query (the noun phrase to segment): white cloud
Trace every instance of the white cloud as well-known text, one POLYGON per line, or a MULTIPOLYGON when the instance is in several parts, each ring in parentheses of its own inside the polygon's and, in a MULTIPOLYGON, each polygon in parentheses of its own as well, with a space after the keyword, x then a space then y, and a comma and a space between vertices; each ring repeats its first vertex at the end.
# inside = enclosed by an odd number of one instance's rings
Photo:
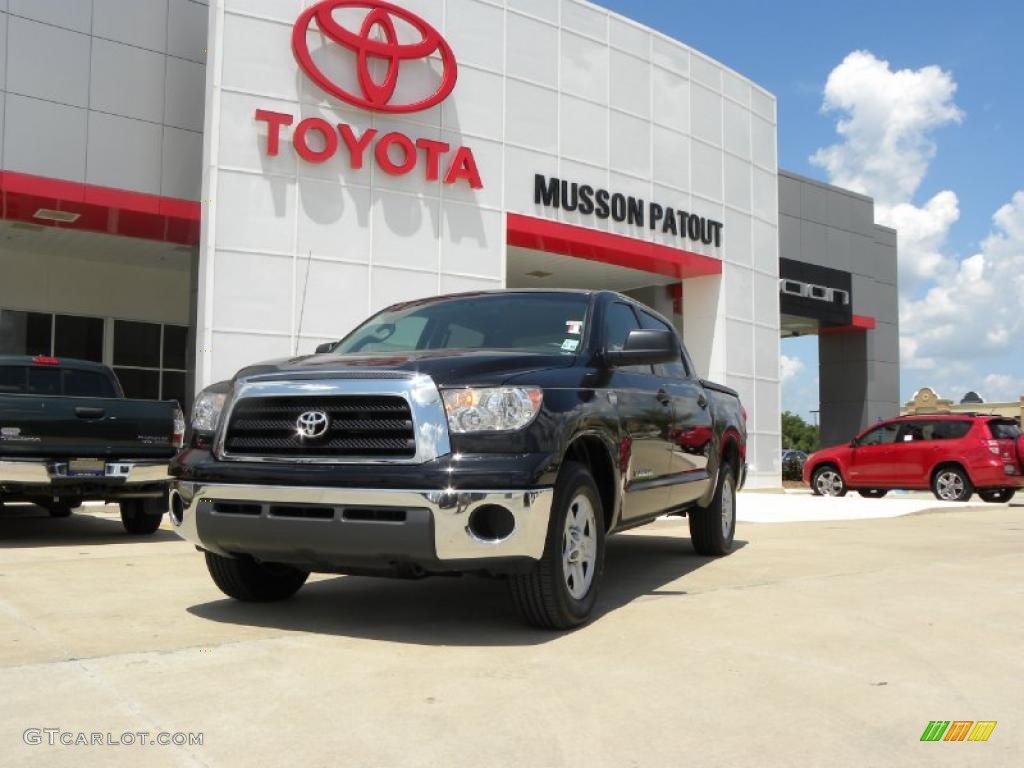
POLYGON ((836 129, 844 141, 816 152, 811 161, 826 170, 835 184, 873 196, 881 205, 895 205, 913 198, 937 149, 930 133, 940 126, 963 120, 963 112, 952 102, 957 87, 951 75, 935 66, 928 66, 918 70, 891 70, 889 64, 866 51, 853 51, 831 72, 826 83, 823 112, 843 112, 836 129))
POLYGON ((948 234, 960 216, 958 196, 951 190, 940 191, 920 206, 914 200, 937 149, 933 134, 941 127, 963 121, 964 114, 954 102, 957 86, 951 74, 935 66, 894 71, 888 63, 865 51, 853 51, 830 74, 824 91, 823 113, 838 113, 837 129, 841 142, 815 152, 810 161, 826 170, 832 183, 870 195, 876 200, 876 220, 899 230, 901 353, 906 385, 929 384, 958 397, 969 389, 988 389, 987 397, 1016 399, 1024 381, 991 369, 1020 366, 1017 360, 1008 365, 1007 357, 1024 345, 1024 189, 994 214, 992 228, 976 253, 960 260, 948 251, 948 234))
POLYGON ((840 112, 836 130, 843 141, 815 152, 810 161, 825 170, 833 184, 872 196, 876 202, 876 219, 883 224, 898 229, 902 287, 911 288, 953 270, 955 266, 942 252, 951 226, 959 219, 958 197, 951 191, 941 191, 919 208, 912 201, 937 150, 932 134, 941 126, 962 121, 963 113, 953 101, 957 86, 950 74, 934 66, 893 71, 888 63, 865 51, 853 51, 830 73, 825 87, 823 113, 840 112))
POLYGON ((781 381, 784 383, 794 379, 805 367, 804 362, 800 359, 796 357, 792 357, 782 354, 780 357, 780 371, 781 381))

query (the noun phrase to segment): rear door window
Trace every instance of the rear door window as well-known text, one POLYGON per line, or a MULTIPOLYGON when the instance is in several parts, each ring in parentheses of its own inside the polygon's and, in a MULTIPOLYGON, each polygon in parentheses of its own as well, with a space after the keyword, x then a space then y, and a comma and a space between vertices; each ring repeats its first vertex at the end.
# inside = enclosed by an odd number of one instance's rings
MULTIPOLYGON (((671 362, 654 366, 654 370, 657 375, 668 378, 681 379, 690 378, 687 369, 683 361, 681 349, 678 349, 678 359, 671 362)), ((641 324, 644 329, 669 331, 674 337, 675 333, 671 327, 651 314, 641 310, 640 315, 641 324)))
POLYGON ((28 394, 46 396, 59 396, 62 392, 62 370, 55 367, 48 368, 44 367, 37 368, 33 367, 28 369, 28 394))
POLYGON ((943 420, 934 422, 935 439, 943 440, 958 439, 963 438, 970 431, 972 424, 970 421, 950 420, 943 420))

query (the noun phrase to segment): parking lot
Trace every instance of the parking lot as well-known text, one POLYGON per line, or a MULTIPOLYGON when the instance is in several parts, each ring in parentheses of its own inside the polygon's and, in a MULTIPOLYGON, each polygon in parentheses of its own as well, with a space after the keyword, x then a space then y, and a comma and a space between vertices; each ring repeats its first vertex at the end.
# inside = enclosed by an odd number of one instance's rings
MULTIPOLYGON (((112 510, 90 507, 68 520, 53 520, 30 507, 9 507, 0 524, 0 765, 404 766, 943 765, 1019 765, 1024 753, 1024 658, 1024 505, 949 506, 898 518, 739 524, 735 554, 714 562, 692 554, 684 521, 669 520, 611 539, 598 618, 588 627, 560 636, 522 627, 500 582, 468 577, 407 582, 350 577, 315 577, 291 603, 250 607, 224 599, 209 580, 201 556, 164 526, 153 538, 127 538, 112 510), (58 746, 24 744, 29 728, 120 735, 127 732, 203 733, 202 746, 58 746), (935 720, 998 720, 986 743, 920 743, 921 733, 935 720)), ((744 493, 741 510, 784 504, 784 497, 744 493)))

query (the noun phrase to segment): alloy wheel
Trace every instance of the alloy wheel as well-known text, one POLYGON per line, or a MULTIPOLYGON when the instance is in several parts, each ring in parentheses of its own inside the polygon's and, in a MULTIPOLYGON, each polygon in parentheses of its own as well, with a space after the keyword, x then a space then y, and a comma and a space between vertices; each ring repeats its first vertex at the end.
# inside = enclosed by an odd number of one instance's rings
POLYGON ((826 469, 818 474, 815 483, 815 487, 822 495, 833 496, 837 496, 841 494, 844 486, 843 481, 839 473, 834 470, 826 469))
POLYGON ((582 600, 587 594, 593 581, 597 556, 597 545, 596 518, 593 506, 586 495, 580 494, 572 499, 567 512, 563 534, 562 553, 563 576, 570 595, 577 600, 582 600))
POLYGON ((965 490, 965 484, 963 478, 958 472, 950 471, 944 471, 937 476, 936 484, 937 494, 941 499, 949 501, 958 501, 964 496, 965 490))

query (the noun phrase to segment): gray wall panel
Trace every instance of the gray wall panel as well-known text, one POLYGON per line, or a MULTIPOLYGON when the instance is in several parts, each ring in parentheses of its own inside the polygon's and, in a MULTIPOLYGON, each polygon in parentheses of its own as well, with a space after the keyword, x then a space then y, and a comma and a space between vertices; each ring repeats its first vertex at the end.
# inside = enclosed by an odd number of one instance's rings
POLYGON ((89 114, 88 163, 87 184, 134 190, 152 194, 159 194, 161 185, 162 135, 163 128, 158 124, 95 112, 89 114))
POLYGON ((167 125, 201 132, 204 127, 205 93, 205 67, 197 63, 171 57, 167 59, 167 73, 164 112, 164 121, 167 125))
POLYGON ((786 176, 779 175, 779 209, 781 214, 785 214, 797 218, 801 217, 801 186, 799 182, 786 176))
POLYGON ((157 123, 161 122, 163 115, 163 107, 165 56, 132 46, 95 38, 93 45, 91 89, 91 109, 157 123))
POLYGON ((94 10, 92 33, 96 36, 133 45, 153 51, 164 52, 166 48, 167 30, 168 0, 93 0, 94 10))
POLYGON ((8 16, 7 91, 78 107, 87 107, 89 95, 89 64, 90 38, 86 35, 30 20, 8 16))
POLYGON ((165 127, 163 139, 163 168, 161 194, 168 197, 194 200, 200 198, 201 188, 203 140, 202 134, 170 127, 165 127))
POLYGON ((866 276, 877 277, 877 264, 876 245, 872 237, 868 237, 852 232, 849 236, 850 242, 850 269, 852 273, 866 276))
POLYGON ((4 153, 4 168, 13 171, 79 182, 84 182, 86 150, 86 110, 8 93, 5 105, 4 153))
POLYGON ((800 253, 799 260, 809 263, 830 267, 834 266, 827 250, 827 231, 824 225, 804 220, 801 230, 800 253))
POLYGON ((92 8, 92 0, 9 0, 8 9, 10 13, 65 28, 85 33, 89 32, 91 28, 92 8))
POLYGON ((168 36, 167 51, 172 55, 203 63, 206 59, 206 41, 209 10, 207 6, 190 0, 169 0, 168 21, 168 36))
POLYGON ((786 214, 780 214, 779 218, 780 238, 780 257, 799 261, 801 257, 801 239, 802 223, 800 219, 786 214))
POLYGON ((826 250, 825 254, 829 262, 828 266, 847 272, 852 272, 851 251, 851 237, 848 231, 827 227, 826 232, 826 250))
MULTIPOLYGON (((7 14, 2 12, 6 0, 0 0, 0 40, 4 41, 6 47, 8 18, 7 14)), ((0 53, 0 91, 6 91, 6 67, 7 51, 5 47, 0 53)))
POLYGON ((874 220, 874 207, 872 201, 857 196, 847 196, 847 204, 850 209, 850 231, 862 236, 873 237, 875 227, 874 220))
POLYGON ((826 193, 827 223, 829 227, 850 231, 853 225, 853 219, 851 209, 851 202, 854 198, 850 195, 835 189, 828 189, 826 193))
POLYGON ((816 222, 823 225, 827 223, 827 195, 825 189, 812 183, 801 184, 801 217, 806 220, 816 222))

